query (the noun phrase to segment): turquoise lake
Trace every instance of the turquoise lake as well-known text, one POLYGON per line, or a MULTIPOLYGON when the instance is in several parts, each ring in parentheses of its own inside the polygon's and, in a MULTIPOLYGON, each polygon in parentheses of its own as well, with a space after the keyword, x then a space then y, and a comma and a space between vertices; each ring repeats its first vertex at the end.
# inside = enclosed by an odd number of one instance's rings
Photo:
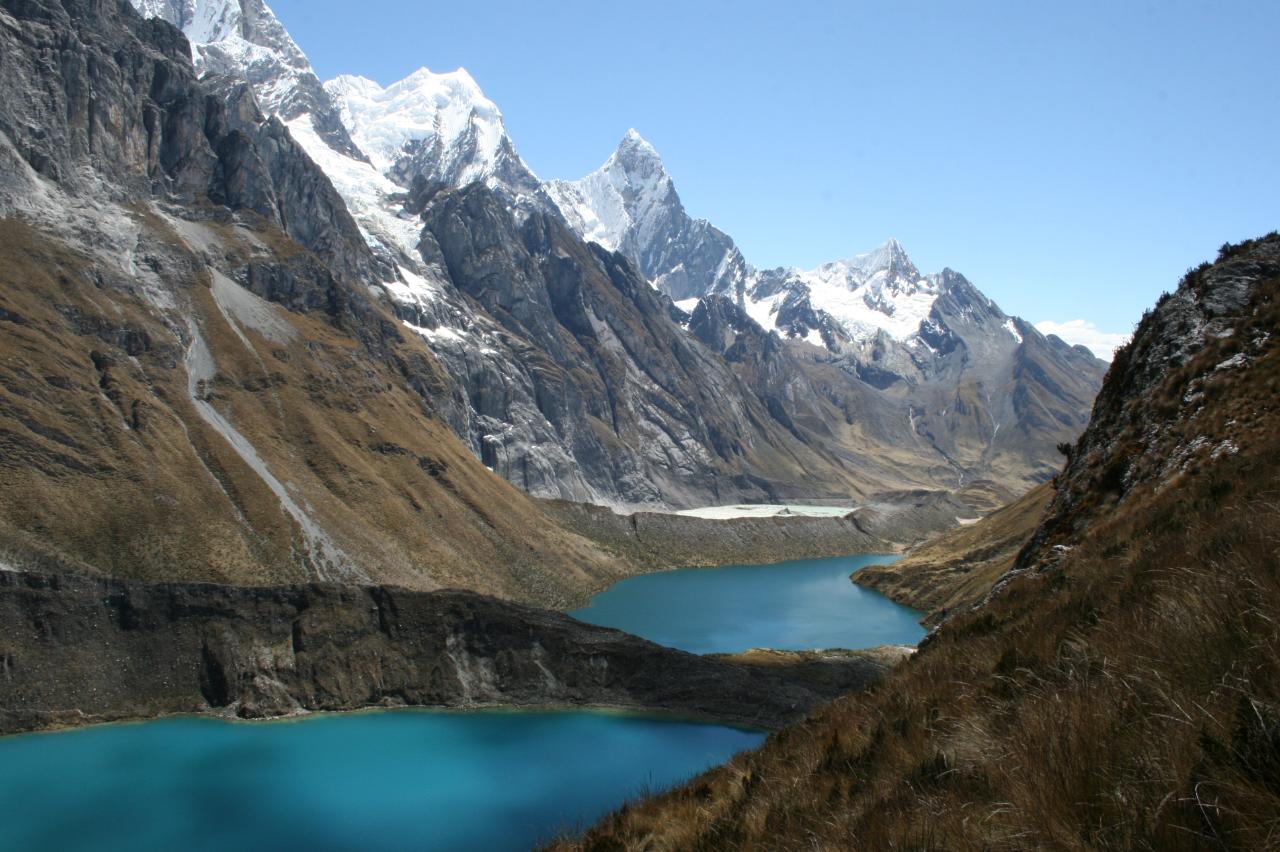
POLYGON ((670 786, 761 742, 763 734, 719 726, 601 713, 383 711, 319 716, 297 721, 237 723, 195 717, 0 738, 0 850, 171 852, 175 850, 524 850, 560 831, 587 824, 640 792, 670 786))
POLYGON ((865 565, 891 563, 896 557, 889 555, 860 555, 856 556, 791 561, 764 565, 672 570, 624 579, 593 598, 588 607, 569 613, 580 620, 629 632, 661 644, 697 653, 738 652, 757 647, 793 650, 820 648, 862 648, 885 644, 916 644, 926 632, 917 621, 923 614, 895 603, 876 592, 854 585, 848 576, 865 565))
MULTIPOLYGON (((640 793, 669 787, 762 742, 764 734, 729 727, 602 712, 442 712, 405 710, 315 716, 295 721, 240 723, 191 717, 0 738, 0 850, 128 850, 134 852, 181 850, 522 850, 589 823, 640 793)), ((866 565, 891 561, 893 556, 856 556, 752 566, 676 570, 627 579, 606 591, 573 616, 694 652, 738 651, 753 647, 796 649, 916 643, 923 634, 915 612, 851 583, 848 574, 866 565)))

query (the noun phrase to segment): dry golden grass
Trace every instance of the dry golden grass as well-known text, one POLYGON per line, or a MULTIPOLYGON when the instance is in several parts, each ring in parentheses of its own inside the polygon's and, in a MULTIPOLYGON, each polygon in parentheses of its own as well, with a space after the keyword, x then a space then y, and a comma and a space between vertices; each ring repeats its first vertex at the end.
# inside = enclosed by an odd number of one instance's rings
MULTIPOLYGON (((1137 475, 1123 490, 1103 491, 1112 459, 1099 457, 1096 484, 1040 546, 1035 564, 1062 554, 1054 567, 1017 576, 986 606, 954 617, 925 647, 870 694, 842 697, 801 724, 777 733, 763 747, 666 794, 631 804, 564 848, 681 850, 722 849, 1171 850, 1280 848, 1280 397, 1279 280, 1267 281, 1238 333, 1253 341, 1249 369, 1214 373, 1216 409, 1167 411, 1141 457, 1124 461, 1137 475), (1218 438, 1232 434, 1239 451, 1196 454, 1174 477, 1156 475, 1166 464, 1161 455, 1202 434, 1218 438)), ((1186 371, 1173 370, 1152 398, 1184 398, 1188 381, 1207 372, 1237 343, 1214 340, 1186 371)), ((1151 399, 1119 400, 1151 423, 1151 399)))
POLYGON ((1274 848, 1280 835, 1280 480, 1280 442, 1222 465, 1218 475, 1162 496, 1095 529, 1056 574, 1019 580, 983 612, 962 616, 872 695, 840 699, 808 722, 773 736, 763 748, 666 796, 632 805, 586 836, 582 848, 712 849, 727 848, 1135 849, 1274 848), (1121 540, 1128 545, 1121 556, 1107 556, 1121 540))
POLYGON ((875 589, 896 601, 928 613, 926 623, 937 624, 946 614, 981 601, 1000 578, 1011 568, 1018 553, 1029 540, 1053 494, 1052 484, 1046 483, 973 525, 956 527, 915 548, 902 559, 892 564, 864 568, 854 575, 856 583, 875 589))
MULTIPOLYGON (((184 339, 131 290, 133 283, 17 220, 0 220, 0 467, 0 547, 10 562, 139 578, 261 584, 309 579, 301 533, 262 479, 200 418, 188 397, 184 339)), ((407 385, 401 372, 340 331, 323 316, 271 309, 296 332, 290 342, 270 341, 249 326, 235 328, 214 302, 208 272, 160 215, 148 210, 136 216, 184 315, 195 318, 218 366, 202 396, 230 420, 369 580, 422 588, 456 586, 550 606, 568 606, 627 572, 627 566, 548 520, 530 498, 485 469, 407 385)), ((264 254, 259 244, 272 245, 281 264, 299 256, 276 245, 285 237, 224 226, 207 228, 222 244, 226 263, 264 254)), ((388 344, 399 363, 435 364, 422 341, 407 335, 388 344)))

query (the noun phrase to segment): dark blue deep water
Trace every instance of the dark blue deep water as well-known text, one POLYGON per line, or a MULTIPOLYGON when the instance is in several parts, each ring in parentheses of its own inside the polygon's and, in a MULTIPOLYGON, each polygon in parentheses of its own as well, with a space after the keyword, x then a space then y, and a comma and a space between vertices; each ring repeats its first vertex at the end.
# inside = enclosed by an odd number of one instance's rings
POLYGON ((878 593, 852 584, 848 575, 865 565, 892 562, 895 556, 863 555, 856 556, 792 561, 765 565, 683 569, 626 578, 595 597, 586 608, 569 613, 582 621, 623 630, 664 645, 698 653, 737 652, 756 647, 795 650, 822 648, 862 648, 885 644, 916 644, 926 633, 917 621, 923 614, 894 603, 878 593))
POLYGON ((297 721, 240 724, 196 717, 0 738, 0 850, 131 850, 378 850, 527 849, 561 830, 589 823, 643 790, 667 787, 760 742, 764 735, 726 727, 603 713, 387 711, 314 717, 297 721))

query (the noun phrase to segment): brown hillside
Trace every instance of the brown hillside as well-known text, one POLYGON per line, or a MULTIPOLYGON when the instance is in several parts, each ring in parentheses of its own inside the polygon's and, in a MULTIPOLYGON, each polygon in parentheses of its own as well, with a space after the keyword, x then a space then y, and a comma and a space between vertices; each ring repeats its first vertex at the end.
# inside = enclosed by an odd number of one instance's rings
POLYGON ((1280 352, 1280 234, 1225 250, 1218 263, 1195 271, 1148 317, 1112 367, 1088 431, 1075 448, 1045 522, 987 605, 955 617, 873 694, 841 698, 807 721, 773 736, 765 746, 668 794, 624 808, 572 845, 594 849, 1252 849, 1275 848, 1280 832, 1280 352))
MULTIPOLYGON (((258 471, 199 414, 188 391, 194 336, 161 320, 138 286, 111 278, 110 267, 15 219, 0 220, 0 455, 5 487, 0 493, 0 540, 6 562, 19 566, 71 569, 131 578, 261 584, 326 579, 374 580, 413 588, 464 587, 513 599, 561 606, 616 578, 623 568, 594 545, 555 526, 527 496, 484 469, 395 372, 329 323, 267 303, 228 279, 238 265, 265 258, 279 264, 287 236, 245 227, 229 217, 220 223, 184 223, 145 207, 137 215, 140 249, 170 285, 213 358, 213 373, 195 392, 239 431, 340 555, 330 561, 318 552, 258 471)), ((388 342, 400 360, 431 361, 422 344, 407 336, 388 342)))
POLYGON ((913 549, 902 559, 891 564, 866 566, 851 578, 860 585, 874 589, 900 603, 928 613, 927 624, 936 624, 955 610, 980 602, 1000 578, 1013 567, 1016 556, 1032 536, 1053 494, 1052 484, 1046 482, 1015 501, 971 525, 957 527, 913 549))

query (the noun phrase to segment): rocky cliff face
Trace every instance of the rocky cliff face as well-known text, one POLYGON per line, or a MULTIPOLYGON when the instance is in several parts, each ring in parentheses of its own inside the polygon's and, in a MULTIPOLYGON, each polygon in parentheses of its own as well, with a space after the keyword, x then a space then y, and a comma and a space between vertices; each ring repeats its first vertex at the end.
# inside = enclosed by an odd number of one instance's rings
MULTIPOLYGON (((604 495, 617 494, 625 504, 691 504, 802 495, 842 482, 854 488, 854 475, 838 470, 822 448, 791 432, 719 356, 671 322, 661 298, 623 257, 583 243, 556 216, 533 212, 519 225, 487 188, 474 186, 459 191, 424 192, 421 213, 425 226, 421 250, 446 270, 454 286, 501 327, 502 336, 522 343, 520 361, 529 372, 537 411, 553 428, 577 473, 604 495)), ((545 493, 574 475, 556 466, 538 469, 543 456, 515 430, 480 436, 482 459, 534 493, 545 493)), ((477 390, 482 412, 491 423, 505 420, 501 402, 477 390)))
MULTIPOLYGON (((781 343, 760 354, 775 362, 774 375, 799 376, 815 356, 839 367, 817 381, 836 395, 857 400, 856 408, 877 410, 861 417, 872 432, 879 417, 909 422, 909 433, 896 440, 881 434, 884 445, 915 452, 920 481, 995 479, 1018 491, 1046 478, 1056 466, 1055 443, 1070 439, 1084 427, 1088 408, 1105 366, 1087 351, 1045 337, 1023 320, 1006 315, 963 276, 949 269, 935 275, 921 275, 900 244, 892 240, 873 251, 809 270, 751 268, 728 236, 687 214, 656 150, 632 130, 601 169, 576 182, 550 182, 547 189, 571 226, 585 238, 625 254, 687 313, 694 314, 699 300, 728 298, 765 333, 777 333, 781 343)), ((795 387, 781 387, 777 381, 756 388, 767 401, 812 400, 813 375, 804 375, 795 387)))
POLYGON ((564 605, 617 577, 623 567, 589 543, 554 526, 526 496, 485 470, 436 414, 454 387, 422 339, 406 329, 373 293, 396 270, 374 255, 333 186, 276 118, 264 116, 250 87, 225 77, 196 78, 185 37, 165 22, 141 20, 125 2, 46 2, 0 3, 0 82, 16 95, 0 103, 0 339, 5 352, 0 415, 5 487, 0 498, 0 537, 8 564, 139 577, 261 583, 313 580, 391 580, 410 587, 465 586, 512 598, 564 605))
POLYGON ((71 576, 58 577, 2 571, 0 581, 0 733, 176 713, 205 713, 250 718, 368 707, 431 706, 451 707, 581 705, 660 711, 770 728, 798 717, 837 690, 866 687, 878 679, 887 666, 862 656, 828 660, 815 677, 814 660, 775 661, 763 666, 742 665, 668 649, 613 630, 586 625, 562 615, 501 602, 464 592, 412 592, 395 588, 325 585, 249 588, 183 584, 148 585, 71 576))
MULTIPOLYGON (((338 77, 315 97, 305 59, 269 12, 231 0, 189 5, 138 0, 142 8, 186 28, 204 68, 230 70, 204 57, 239 60, 260 101, 285 120, 292 134, 336 184, 380 264, 379 291, 387 306, 433 350, 454 386, 436 400, 437 408, 474 453, 510 481, 539 495, 593 501, 623 507, 700 504, 800 492, 854 496, 901 489, 954 489, 978 479, 996 480, 1008 492, 1023 490, 1052 473, 1055 444, 1076 437, 1100 372, 1098 362, 1001 313, 958 275, 921 276, 897 244, 813 271, 752 269, 727 235, 687 214, 656 150, 632 130, 601 169, 581 181, 541 183, 520 159, 497 110, 463 69, 442 75, 422 69, 387 88, 357 76, 338 77), (526 219, 562 215, 576 236, 622 254, 664 294, 681 302, 684 312, 660 301, 640 306, 678 326, 703 295, 726 296, 743 312, 734 352, 703 339, 712 357, 698 356, 717 398, 734 397, 730 406, 686 405, 670 416, 664 404, 601 419, 598 410, 613 403, 587 388, 588 400, 563 399, 563 383, 546 370, 566 353, 546 332, 513 326, 510 315, 475 300, 471 283, 442 257, 423 194, 480 185, 488 189, 516 226, 496 226, 475 203, 451 210, 457 228, 514 234, 526 219), (722 419, 718 410, 765 410, 769 416, 731 425, 734 440, 773 448, 780 461, 727 459, 698 423, 722 419), (639 434, 655 434, 663 450, 636 456, 639 434), (356 148, 325 131, 336 113, 356 148), (743 334, 747 321, 760 326, 759 334, 743 334)), ((626 354, 643 372, 665 360, 673 327, 626 354)), ((574 369, 604 375, 618 366, 587 346, 574 369)), ((513 244, 512 253, 537 255, 538 248, 513 244)))

